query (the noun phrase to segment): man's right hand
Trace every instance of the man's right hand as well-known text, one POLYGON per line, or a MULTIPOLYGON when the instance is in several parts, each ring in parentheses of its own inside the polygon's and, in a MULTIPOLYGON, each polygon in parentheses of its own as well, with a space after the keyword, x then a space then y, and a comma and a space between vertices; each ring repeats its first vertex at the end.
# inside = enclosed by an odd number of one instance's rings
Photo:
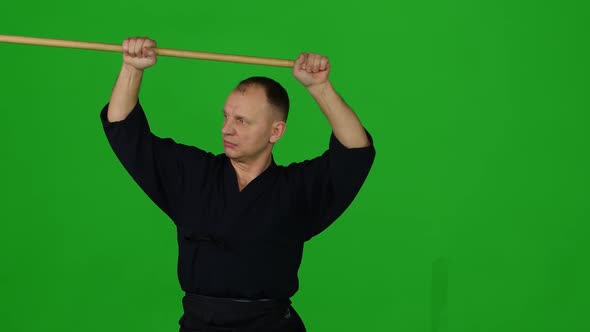
POLYGON ((109 122, 115 122, 120 121, 126 118, 134 108, 138 101, 138 96, 144 70, 145 69, 152 66, 157 62, 157 58, 155 50, 156 42, 146 37, 132 37, 124 40, 122 47, 123 55, 123 64, 112 93, 107 114, 107 118, 109 122))
POLYGON ((154 50, 157 46, 155 41, 145 37, 132 37, 124 40, 122 47, 123 49, 123 61, 125 66, 130 66, 139 70, 143 70, 156 64, 157 60, 157 56, 154 50))

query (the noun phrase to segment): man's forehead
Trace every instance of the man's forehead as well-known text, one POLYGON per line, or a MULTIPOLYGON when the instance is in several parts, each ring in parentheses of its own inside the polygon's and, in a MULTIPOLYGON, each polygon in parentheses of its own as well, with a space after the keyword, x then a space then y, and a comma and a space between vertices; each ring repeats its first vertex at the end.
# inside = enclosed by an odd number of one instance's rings
POLYGON ((267 104, 266 96, 264 94, 243 92, 237 90, 233 90, 228 97, 224 106, 224 112, 252 112, 263 109, 267 104))
POLYGON ((239 86, 232 91, 230 95, 240 96, 246 98, 257 98, 266 99, 266 95, 265 91, 263 87, 257 85, 251 84, 252 85, 243 86, 239 86))

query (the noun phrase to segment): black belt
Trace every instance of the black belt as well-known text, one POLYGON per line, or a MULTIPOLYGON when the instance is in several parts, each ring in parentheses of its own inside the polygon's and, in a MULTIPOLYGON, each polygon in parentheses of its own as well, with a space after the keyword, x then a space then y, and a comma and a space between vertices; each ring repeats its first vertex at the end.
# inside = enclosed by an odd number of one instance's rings
POLYGON ((291 303, 290 299, 253 299, 221 298, 192 293, 186 293, 183 299, 184 314, 180 322, 181 328, 180 332, 189 331, 226 331, 230 332, 253 331, 266 331, 263 329, 251 327, 253 326, 264 326, 272 323, 282 317, 287 317, 291 315, 291 303))
POLYGON ((183 304, 185 304, 185 309, 195 308, 196 309, 201 309, 206 311, 221 312, 235 311, 236 312, 257 312, 271 310, 275 308, 289 306, 291 303, 290 299, 252 299, 230 298, 223 298, 207 296, 199 294, 187 292, 183 300, 183 304))

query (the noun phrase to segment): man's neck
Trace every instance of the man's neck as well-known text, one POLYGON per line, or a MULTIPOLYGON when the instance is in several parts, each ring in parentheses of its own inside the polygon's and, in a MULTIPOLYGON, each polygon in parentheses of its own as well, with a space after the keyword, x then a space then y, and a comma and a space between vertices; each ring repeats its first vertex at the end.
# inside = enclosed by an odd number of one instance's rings
POLYGON ((231 163, 235 170, 237 177, 238 186, 240 192, 244 188, 253 180, 261 174, 271 165, 272 159, 272 154, 268 154, 268 155, 253 161, 238 161, 230 159, 231 163))

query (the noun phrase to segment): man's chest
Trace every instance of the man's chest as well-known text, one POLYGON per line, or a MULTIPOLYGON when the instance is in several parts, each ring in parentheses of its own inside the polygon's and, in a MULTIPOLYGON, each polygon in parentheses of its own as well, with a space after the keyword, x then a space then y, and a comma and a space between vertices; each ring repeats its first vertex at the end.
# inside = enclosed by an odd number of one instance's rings
POLYGON ((193 232, 212 234, 224 238, 231 238, 248 239, 256 241, 283 241, 300 237, 308 218, 304 214, 303 204, 291 187, 285 185, 276 181, 271 183, 251 183, 241 191, 237 190, 226 183, 213 184, 194 194, 184 204, 181 220, 176 223, 193 232))

